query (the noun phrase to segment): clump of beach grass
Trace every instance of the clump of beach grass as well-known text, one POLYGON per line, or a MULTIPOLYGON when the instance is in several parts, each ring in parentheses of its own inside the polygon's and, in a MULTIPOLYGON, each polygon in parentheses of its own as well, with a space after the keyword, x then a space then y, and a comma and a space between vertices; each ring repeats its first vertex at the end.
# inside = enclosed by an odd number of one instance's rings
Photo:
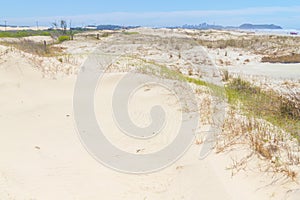
POLYGON ((23 39, 19 41, 5 42, 1 42, 0 44, 3 45, 13 47, 21 51, 35 55, 42 56, 53 56, 58 55, 61 51, 61 49, 52 45, 49 45, 43 42, 35 42, 31 40, 30 40, 23 39))
POLYGON ((250 83, 239 78, 237 78, 232 80, 227 84, 226 91, 229 103, 232 105, 236 105, 237 103, 241 103, 241 107, 249 116, 253 116, 257 118, 261 118, 285 130, 290 133, 300 141, 300 113, 298 108, 297 102, 291 100, 278 94, 273 91, 264 91, 258 87, 251 85, 250 83))

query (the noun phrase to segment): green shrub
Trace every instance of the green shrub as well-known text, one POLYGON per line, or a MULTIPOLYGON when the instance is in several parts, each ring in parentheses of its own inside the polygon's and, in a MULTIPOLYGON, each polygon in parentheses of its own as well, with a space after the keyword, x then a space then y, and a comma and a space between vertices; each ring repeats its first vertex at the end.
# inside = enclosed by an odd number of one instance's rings
POLYGON ((58 38, 59 43, 60 42, 62 42, 70 40, 70 36, 64 35, 60 36, 58 38))
POLYGON ((138 32, 123 32, 123 34, 128 35, 135 35, 140 33, 138 32))
POLYGON ((108 37, 112 34, 106 32, 102 34, 101 37, 108 37))

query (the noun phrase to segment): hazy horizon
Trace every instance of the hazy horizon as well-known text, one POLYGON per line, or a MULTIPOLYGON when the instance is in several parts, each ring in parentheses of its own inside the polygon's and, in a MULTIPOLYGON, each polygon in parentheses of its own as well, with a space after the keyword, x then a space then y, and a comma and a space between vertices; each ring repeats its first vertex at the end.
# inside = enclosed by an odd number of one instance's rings
POLYGON ((116 0, 108 2, 91 0, 80 2, 62 1, 54 0, 50 2, 36 2, 29 0, 24 6, 21 1, 7 2, 2 3, 3 10, 0 15, 0 25, 6 23, 10 25, 17 25, 36 26, 36 21, 41 26, 51 26, 51 23, 63 19, 69 22, 72 21, 73 26, 97 25, 102 24, 131 25, 135 25, 152 27, 173 26, 178 26, 186 24, 200 24, 205 22, 209 24, 214 24, 226 26, 238 26, 244 23, 261 24, 275 24, 287 29, 300 29, 300 25, 296 22, 300 21, 300 4, 291 0, 285 1, 274 1, 268 0, 261 2, 254 2, 249 0, 243 1, 232 0, 226 1, 217 0, 208 2, 188 0, 184 1, 168 1, 160 2, 156 0, 149 2, 143 2, 135 0, 124 1, 116 0))

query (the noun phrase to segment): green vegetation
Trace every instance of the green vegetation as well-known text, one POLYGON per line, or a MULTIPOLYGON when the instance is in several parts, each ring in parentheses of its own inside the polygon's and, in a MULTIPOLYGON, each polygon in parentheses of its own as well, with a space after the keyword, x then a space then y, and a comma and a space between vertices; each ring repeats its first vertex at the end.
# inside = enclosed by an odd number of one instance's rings
POLYGON ((140 33, 138 32, 129 32, 126 31, 122 32, 123 34, 128 35, 135 35, 140 33))
POLYGON ((14 38, 18 38, 32 36, 51 36, 51 31, 44 31, 38 30, 40 31, 26 30, 21 30, 19 31, 0 31, 0 38, 7 37, 14 38))
POLYGON ((62 35, 58 37, 58 40, 61 44, 61 42, 67 41, 71 39, 71 37, 67 35, 62 35))
MULTIPOLYGON (((297 101, 294 101, 281 96, 272 91, 268 92, 262 91, 259 87, 253 86, 250 83, 239 78, 231 80, 226 86, 225 91, 228 102, 230 105, 235 107, 239 105, 242 110, 248 115, 252 117, 263 119, 285 130, 293 135, 300 143, 300 111, 298 108, 297 101)), ((220 91, 223 91, 221 86, 212 85, 205 82, 194 78, 187 77, 186 79, 187 81, 201 86, 205 85, 211 89, 215 93, 220 94, 220 91)))
MULTIPOLYGON (((66 30, 56 30, 52 29, 54 30, 49 30, 45 31, 41 30, 36 31, 32 30, 28 30, 12 31, 0 31, 0 38, 20 38, 32 36, 49 36, 53 38, 58 38, 61 36, 65 36, 69 35, 67 33, 65 34, 62 33, 66 30)), ((88 30, 72 30, 71 32, 70 30, 70 35, 72 35, 80 33, 87 31, 88 30)), ((71 36, 69 36, 67 37, 71 38, 71 36)))
POLYGON ((227 101, 231 109, 227 113, 226 119, 222 128, 224 134, 221 139, 217 144, 217 152, 221 152, 231 148, 235 145, 244 144, 248 145, 253 151, 248 155, 235 163, 235 167, 240 165, 243 166, 256 153, 263 158, 271 162, 269 166, 268 164, 266 171, 270 170, 274 172, 282 173, 294 180, 297 174, 289 166, 293 163, 299 163, 299 159, 297 155, 291 154, 292 150, 286 141, 282 131, 278 130, 277 127, 287 132, 287 137, 292 136, 300 142, 300 118, 299 101, 292 96, 288 99, 272 91, 265 91, 240 78, 231 78, 227 70, 223 72, 223 81, 227 83, 224 88, 221 84, 220 86, 208 83, 200 79, 191 77, 184 75, 179 71, 173 70, 164 65, 158 64, 153 61, 146 60, 135 56, 130 56, 134 60, 141 61, 139 70, 140 72, 174 80, 184 81, 195 84, 199 86, 204 86, 211 90, 211 94, 227 101), (288 153, 288 161, 281 161, 279 156, 281 152, 288 153), (246 118, 236 119, 235 113, 242 111, 246 118), (259 119, 262 119, 270 123, 264 123, 259 119), (272 158, 276 158, 275 162, 272 158))
POLYGON ((182 74, 181 72, 170 69, 167 67, 163 65, 161 65, 152 61, 148 61, 146 60, 132 56, 129 58, 137 59, 143 62, 144 62, 145 66, 140 69, 142 73, 148 73, 156 75, 160 77, 174 80, 185 81, 191 83, 193 83, 199 86, 205 86, 209 88, 214 96, 216 96, 222 99, 226 98, 225 94, 226 94, 225 88, 211 83, 206 82, 200 79, 192 78, 188 76, 182 74))
POLYGON ((253 86, 248 82, 244 81, 239 78, 231 80, 226 88, 226 93, 228 98, 228 102, 232 105, 237 105, 237 103, 241 103, 241 107, 244 112, 249 115, 257 118, 261 118, 289 132, 300 141, 300 112, 297 108, 296 102, 281 96, 272 91, 269 92, 263 91, 258 87, 253 86))
POLYGON ((201 86, 205 86, 209 88, 210 88, 211 92, 218 97, 222 98, 226 97, 224 96, 225 94, 225 88, 211 83, 206 82, 202 80, 193 78, 186 76, 184 76, 184 78, 187 82, 196 84, 197 85, 201 86))
MULTIPOLYGON (((256 118, 260 118, 265 120, 285 130, 290 133, 296 138, 300 141, 300 111, 296 102, 281 96, 272 91, 266 92, 267 91, 262 91, 259 87, 253 86, 250 83, 239 78, 231 80, 226 86, 225 89, 226 96, 229 104, 234 107, 239 105, 240 107, 246 114, 256 118)), ((216 94, 220 94, 220 92, 225 91, 219 86, 213 85, 197 79, 187 77, 186 80, 197 85, 203 86, 204 85, 208 87, 216 94)))
MULTIPOLYGON (((250 83, 239 78, 233 79, 224 87, 208 83, 200 79, 192 78, 184 75, 177 71, 172 70, 162 65, 157 64, 153 62, 140 59, 141 61, 151 65, 145 67, 144 72, 158 75, 161 77, 184 81, 190 82, 200 86, 206 86, 211 90, 212 94, 220 98, 224 98, 231 106, 242 109, 247 116, 265 120, 276 126, 277 126, 288 132, 300 141, 300 110, 298 108, 297 102, 283 97, 272 91, 267 92, 262 90, 258 87, 251 85, 250 83), (158 66, 160 70, 154 69, 148 70, 153 65, 158 66)), ((227 80, 229 75, 227 74, 227 80)))
POLYGON ((220 92, 225 92, 228 102, 231 106, 235 107, 239 106, 245 113, 246 115, 257 118, 263 119, 269 122, 274 125, 279 127, 283 129, 291 134, 300 141, 300 111, 296 102, 281 96, 272 91, 266 92, 267 91, 262 91, 259 87, 253 86, 250 83, 239 78, 231 80, 225 87, 225 91, 219 86, 213 85, 197 79, 187 77, 186 80, 197 85, 203 86, 204 85, 210 88, 214 94, 220 95, 224 96, 220 92))

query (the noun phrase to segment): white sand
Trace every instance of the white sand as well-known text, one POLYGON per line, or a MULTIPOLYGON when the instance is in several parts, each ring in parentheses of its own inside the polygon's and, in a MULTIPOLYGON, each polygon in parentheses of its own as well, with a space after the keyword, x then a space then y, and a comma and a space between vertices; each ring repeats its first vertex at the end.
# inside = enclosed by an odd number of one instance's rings
MULTIPOLYGON (((75 81, 75 77, 53 80, 42 79, 40 72, 34 70, 29 63, 24 62, 18 64, 14 61, 13 63, 7 62, 1 65, 0 72, 0 92, 1 96, 0 105, 1 112, 0 117, 1 124, 0 129, 0 189, 0 199, 110 199, 232 199, 266 199, 270 194, 266 192, 255 193, 258 185, 252 185, 251 179, 236 177, 232 179, 229 171, 225 170, 226 162, 218 157, 213 155, 203 161, 198 160, 200 146, 194 144, 186 155, 172 166, 160 172, 147 175, 130 175, 118 173, 103 166, 92 158, 81 145, 76 133, 72 113, 72 94, 75 81)), ((110 93, 109 89, 118 75, 110 75, 104 83, 104 92, 110 93)), ((111 126, 111 131, 116 128, 111 126)), ((121 137, 116 139, 123 141, 121 137)))

